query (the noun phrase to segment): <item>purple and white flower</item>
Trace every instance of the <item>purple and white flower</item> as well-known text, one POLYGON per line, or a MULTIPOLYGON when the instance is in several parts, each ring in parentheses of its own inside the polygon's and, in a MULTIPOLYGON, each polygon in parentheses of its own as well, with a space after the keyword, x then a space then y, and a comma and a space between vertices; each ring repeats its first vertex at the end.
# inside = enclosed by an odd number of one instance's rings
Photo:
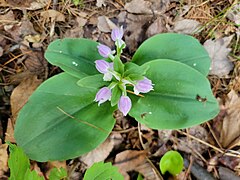
POLYGON ((111 56, 112 56, 113 52, 114 51, 110 51, 112 50, 107 46, 102 44, 100 44, 97 46, 98 50, 99 53, 102 57, 107 58, 111 56))
POLYGON ((112 30, 111 35, 112 40, 114 41, 121 40, 123 36, 124 31, 123 33, 123 27, 121 26, 120 28, 116 28, 112 30))
POLYGON ((111 35, 112 40, 115 41, 116 46, 119 48, 125 48, 125 42, 122 40, 124 32, 123 31, 123 27, 121 26, 120 28, 116 28, 112 30, 111 35))
POLYGON ((112 92, 111 91, 108 87, 104 87, 100 89, 97 93, 94 100, 96 102, 98 102, 98 106, 103 103, 106 102, 106 101, 111 99, 112 92))
POLYGON ((132 104, 131 99, 127 96, 123 96, 125 95, 121 96, 119 101, 118 104, 118 109, 122 112, 124 116, 126 116, 130 110, 132 106, 132 104))
POLYGON ((111 69, 113 72, 113 63, 106 62, 105 60, 96 60, 95 62, 95 66, 98 71, 103 74, 104 74, 103 80, 106 81, 111 81, 112 77, 112 74, 111 69))
POLYGON ((152 81, 145 77, 143 78, 145 79, 137 81, 135 85, 134 86, 134 94, 138 95, 140 93, 147 93, 152 90, 153 90, 153 86, 152 81))

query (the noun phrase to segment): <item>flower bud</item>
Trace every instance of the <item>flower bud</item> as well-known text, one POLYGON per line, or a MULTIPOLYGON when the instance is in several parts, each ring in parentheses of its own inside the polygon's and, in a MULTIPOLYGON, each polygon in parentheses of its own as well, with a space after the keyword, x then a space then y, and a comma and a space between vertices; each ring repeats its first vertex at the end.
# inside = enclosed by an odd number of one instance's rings
POLYGON ((140 93, 147 93, 152 90, 153 90, 153 86, 152 81, 145 77, 144 78, 143 80, 136 81, 138 82, 134 85, 134 94, 138 95, 140 93))
POLYGON ((131 99, 127 96, 123 96, 125 95, 121 96, 119 101, 118 104, 118 109, 122 112, 124 116, 126 116, 130 110, 132 106, 132 104, 131 99))
POLYGON ((116 28, 112 30, 111 35, 112 40, 114 41, 121 40, 123 36, 123 27, 121 26, 120 28, 116 28))
POLYGON ((111 72, 109 71, 112 70, 113 70, 113 63, 106 62, 105 60, 96 60, 95 62, 95 66, 98 71, 103 74, 104 74, 103 80, 106 81, 110 81, 112 80, 112 76, 113 76, 111 72))
POLYGON ((107 73, 109 68, 112 69, 113 69, 113 63, 106 62, 105 60, 96 60, 95 63, 96 68, 99 72, 103 74, 107 73))
POLYGON ((96 102, 98 102, 98 106, 103 103, 106 102, 106 101, 111 99, 111 95, 112 95, 111 91, 108 87, 104 87, 102 88, 98 91, 94 100, 96 102))
POLYGON ((103 57, 106 58, 110 57, 108 56, 112 54, 112 53, 111 49, 107 46, 102 44, 100 44, 97 46, 99 54, 103 57))

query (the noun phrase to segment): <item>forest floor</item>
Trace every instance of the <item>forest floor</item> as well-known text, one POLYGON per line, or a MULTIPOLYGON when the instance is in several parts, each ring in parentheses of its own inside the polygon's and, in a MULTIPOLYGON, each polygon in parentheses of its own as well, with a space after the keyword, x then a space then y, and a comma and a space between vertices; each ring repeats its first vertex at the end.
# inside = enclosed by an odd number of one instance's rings
POLYGON ((115 117, 117 122, 109 138, 94 151, 75 159, 62 162, 51 162, 43 163, 31 162, 31 167, 46 177, 50 169, 54 167, 63 167, 67 169, 69 178, 74 180, 82 178, 87 168, 97 161, 103 161, 115 163, 117 157, 125 162, 119 167, 126 179, 137 179, 138 174, 144 175, 145 179, 220 179, 224 180, 235 179, 240 179, 240 62, 240 4, 238 0, 99 0, 37 0, 0 0, 0 7, 0 148, 0 179, 8 179, 10 173, 7 164, 9 154, 5 141, 15 142, 13 135, 16 118, 19 111, 36 88, 45 80, 62 71, 58 68, 48 64, 44 57, 44 53, 49 43, 56 39, 69 37, 74 38, 84 37, 100 42, 109 46, 113 46, 110 35, 112 28, 123 26, 124 30, 124 37, 127 47, 122 54, 124 58, 129 59, 144 40, 158 33, 173 32, 191 35, 198 39, 208 52, 212 61, 210 73, 208 77, 212 86, 212 90, 220 105, 220 113, 212 120, 198 126, 182 130, 154 130, 138 124, 130 116, 124 117, 118 112, 115 117), (170 150, 178 150, 184 158, 185 166, 184 170, 175 177, 160 174, 159 161, 164 153, 170 150))

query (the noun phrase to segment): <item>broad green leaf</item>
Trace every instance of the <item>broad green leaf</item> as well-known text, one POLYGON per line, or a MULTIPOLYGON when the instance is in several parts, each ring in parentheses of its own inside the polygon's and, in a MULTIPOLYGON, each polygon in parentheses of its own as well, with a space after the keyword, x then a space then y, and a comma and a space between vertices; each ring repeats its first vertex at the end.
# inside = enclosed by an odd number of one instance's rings
POLYGON ((26 172, 30 167, 30 162, 28 158, 22 149, 22 148, 16 146, 16 145, 9 143, 10 156, 8 161, 8 165, 10 169, 10 176, 9 180, 23 180, 26 172))
POLYGON ((103 74, 95 74, 97 75, 88 76, 81 79, 77 82, 77 86, 78 85, 81 87, 91 88, 98 89, 103 86, 105 86, 109 84, 109 82, 103 81, 103 74))
POLYGON ((184 166, 184 164, 182 156, 176 151, 168 151, 168 152, 164 154, 160 161, 160 169, 162 174, 164 174, 168 171, 171 174, 175 176, 175 175, 179 174, 182 170, 184 166))
MULTIPOLYGON (((44 177, 43 176, 39 176, 36 171, 33 170, 32 172, 30 169, 27 169, 26 173, 24 177, 25 178, 21 180, 44 180, 44 177)), ((60 180, 59 178, 58 180, 60 180)))
POLYGON ((121 60, 118 56, 115 56, 114 61, 113 59, 114 65, 114 70, 119 73, 122 74, 123 74, 124 70, 124 65, 121 60))
POLYGON ((15 127, 15 138, 19 146, 23 148, 23 149, 30 159, 36 160, 42 162, 50 160, 64 160, 76 157, 92 150, 105 140, 113 128, 115 122, 112 116, 113 108, 111 108, 110 103, 105 103, 98 107, 97 103, 93 102, 97 89, 79 87, 77 84, 78 79, 66 73, 61 73, 61 74, 53 77, 44 82, 33 94, 20 112, 15 127))
POLYGON ((122 94, 122 91, 119 87, 119 85, 116 85, 112 90, 111 105, 114 106, 117 104, 122 94))
POLYGON ((123 175, 122 175, 118 172, 118 168, 114 166, 113 167, 111 163, 97 162, 99 163, 94 163, 86 172, 84 176, 84 180, 105 180, 109 179, 114 180, 122 180, 124 179, 123 175))
POLYGON ((137 50, 132 58, 132 62, 137 63, 135 64, 141 65, 152 60, 157 59, 170 59, 184 63, 197 70, 203 74, 203 75, 207 75, 209 71, 211 61, 207 52, 204 48, 198 41, 198 40, 191 36, 181 34, 167 33, 162 33, 164 34, 159 34, 152 37, 148 39, 144 42, 142 44, 137 50))
POLYGON ((154 91, 151 91, 138 99, 137 103, 133 103, 133 106, 130 112, 130 115, 140 122, 151 128, 158 129, 177 129, 190 127, 204 122, 216 116, 219 111, 218 103, 213 95, 207 78, 199 72, 192 68, 182 63, 170 60, 162 59, 149 62, 143 65, 150 66, 145 76, 151 79, 154 85, 154 91))
POLYGON ((45 53, 45 58, 52 64, 58 66, 63 70, 68 73, 76 77, 81 78, 87 75, 91 75, 98 74, 98 72, 95 67, 94 61, 102 58, 99 54, 97 48, 98 43, 94 41, 82 38, 77 39, 65 38, 66 39, 57 40, 53 41, 48 47, 45 53))
POLYGON ((62 168, 57 169, 59 168, 53 168, 50 173, 49 178, 49 180, 61 180, 67 178, 67 173, 66 169, 65 169, 61 167, 62 168))
POLYGON ((144 66, 140 66, 134 63, 130 62, 129 62, 125 64, 125 68, 124 77, 128 76, 132 74, 136 74, 143 75, 145 74, 148 68, 149 67, 144 66))

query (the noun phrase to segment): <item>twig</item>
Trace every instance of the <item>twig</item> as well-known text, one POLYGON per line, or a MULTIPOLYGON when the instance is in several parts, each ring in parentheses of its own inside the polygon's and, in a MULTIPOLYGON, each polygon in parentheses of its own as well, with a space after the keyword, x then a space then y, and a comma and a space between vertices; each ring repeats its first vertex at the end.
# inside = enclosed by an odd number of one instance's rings
POLYGON ((179 130, 176 131, 178 132, 187 136, 188 136, 193 139, 207 146, 208 146, 221 153, 228 156, 236 157, 240 158, 240 155, 236 155, 232 153, 230 153, 224 152, 227 150, 221 150, 221 149, 214 146, 206 142, 199 139, 194 136, 191 135, 179 130))

